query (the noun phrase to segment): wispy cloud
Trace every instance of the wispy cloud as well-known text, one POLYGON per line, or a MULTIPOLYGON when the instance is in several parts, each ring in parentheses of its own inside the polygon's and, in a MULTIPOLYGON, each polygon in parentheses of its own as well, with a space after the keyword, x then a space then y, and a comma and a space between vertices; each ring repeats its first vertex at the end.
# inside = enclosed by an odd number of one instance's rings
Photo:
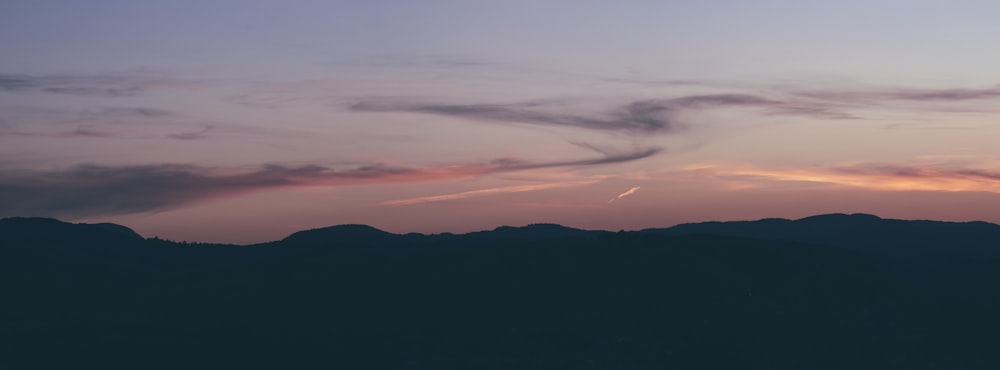
POLYGON ((949 125, 946 123, 895 123, 884 125, 883 128, 893 130, 925 130, 946 131, 966 131, 979 129, 983 127, 972 125, 949 125))
POLYGON ((483 121, 573 127, 597 130, 647 132, 670 130, 676 128, 668 115, 669 108, 650 102, 639 102, 630 104, 602 117, 596 117, 545 111, 543 103, 536 102, 505 104, 427 104, 403 102, 391 100, 378 100, 370 99, 350 105, 351 110, 370 112, 406 112, 432 114, 465 118, 483 121))
POLYGON ((646 132, 672 130, 676 127, 666 115, 668 108, 649 104, 637 103, 623 108, 604 117, 596 117, 543 111, 538 103, 490 104, 469 104, 465 105, 445 104, 426 104, 402 103, 386 100, 368 100, 351 105, 350 109, 357 111, 374 112, 407 112, 431 114, 464 118, 483 121, 573 127, 597 130, 646 132))
POLYGON ((197 140, 204 139, 208 137, 208 132, 213 130, 213 126, 207 126, 200 130, 166 135, 168 138, 182 140, 197 140))
MULTIPOLYGON (((79 166, 59 171, 40 172, 0 170, 0 215, 41 215, 74 217, 145 212, 173 208, 203 200, 274 188, 301 186, 336 186, 375 183, 396 183, 442 181, 498 173, 557 167, 576 167, 609 164, 641 159, 657 153, 655 148, 593 159, 539 162, 508 158, 479 163, 426 167, 413 167, 372 164, 343 169, 314 165, 294 167, 268 165, 252 171, 198 167, 190 165, 99 166, 91 165, 79 166)), ((526 192, 530 187, 519 188, 526 192)))
POLYGON ((494 161, 497 166, 497 169, 506 171, 513 170, 521 170, 545 168, 558 167, 566 167, 589 166, 610 164, 628 162, 650 157, 662 151, 660 148, 638 148, 632 152, 614 153, 605 153, 604 157, 589 159, 584 159, 546 162, 526 162, 516 159, 505 158, 494 161))
POLYGON ((954 102, 993 99, 1000 98, 1000 87, 993 87, 989 88, 945 88, 937 89, 895 88, 881 88, 846 90, 812 90, 798 91, 793 94, 800 96, 825 100, 853 103, 863 103, 870 104, 889 101, 940 102, 954 102))
POLYGON ((893 92, 886 95, 890 98, 900 100, 925 101, 950 101, 971 100, 1000 98, 1000 87, 995 87, 986 89, 948 89, 926 90, 905 90, 893 92))
POLYGON ((332 62, 332 64, 339 66, 371 68, 395 68, 406 67, 429 68, 441 68, 448 69, 468 67, 474 67, 497 66, 497 63, 491 62, 485 60, 468 57, 448 55, 374 55, 369 57, 346 59, 332 62))
POLYGON ((56 94, 101 97, 127 97, 139 95, 155 88, 171 86, 177 87, 186 86, 190 87, 199 85, 203 82, 188 80, 184 80, 160 76, 128 75, 116 75, 112 74, 96 75, 42 75, 8 74, 0 73, 0 91, 17 92, 38 92, 56 94))
MULTIPOLYGON (((785 102, 748 94, 710 94, 688 96, 669 99, 656 99, 635 101, 616 107, 602 114, 578 114, 561 112, 542 101, 504 104, 444 104, 422 103, 396 99, 366 99, 348 106, 351 110, 366 112, 404 112, 430 114, 493 122, 572 127, 605 131, 616 131, 634 133, 672 132, 685 126, 676 116, 680 111, 733 107, 751 107, 764 108, 769 114, 788 114, 814 116, 826 118, 848 118, 843 114, 834 112, 824 106, 785 102)), ((566 111, 566 107, 560 105, 558 110, 566 111)))
POLYGON ((336 170, 319 166, 288 167, 271 165, 250 172, 238 173, 223 170, 184 165, 114 166, 80 166, 57 172, 7 172, 0 176, 0 214, 11 215, 21 214, 38 215, 73 216, 119 214, 153 211, 172 208, 207 199, 278 187, 309 185, 334 185, 402 181, 427 181, 476 173, 476 169, 459 167, 450 168, 416 169, 372 165, 343 170, 336 170))
POLYGON ((0 129, 0 136, 48 138, 59 138, 72 139, 76 138, 87 139, 91 139, 95 138, 106 139, 141 140, 162 139, 185 140, 196 140, 205 139, 209 137, 208 133, 215 128, 212 126, 207 126, 199 130, 175 133, 151 133, 147 131, 123 130, 118 128, 114 129, 110 129, 109 127, 99 128, 93 125, 82 125, 69 130, 24 131, 5 129, 0 129))
POLYGON ((839 166, 793 169, 765 169, 743 166, 694 165, 689 170, 722 178, 755 179, 820 183, 848 186, 874 190, 897 191, 976 191, 1000 193, 1000 172, 974 168, 927 164, 902 165, 890 164, 864 163, 839 166))
POLYGON ((67 133, 61 133, 60 136, 71 137, 99 137, 104 138, 114 136, 110 133, 96 130, 84 127, 81 127, 67 133))
POLYGON ((124 106, 83 109, 62 109, 59 104, 53 104, 46 108, 18 106, 9 106, 2 110, 3 120, 7 122, 6 127, 10 128, 17 126, 36 128, 43 126, 93 125, 100 124, 131 125, 135 126, 143 125, 172 123, 184 115, 174 111, 144 106, 124 106))
POLYGON ((205 121, 189 118, 186 114, 172 110, 142 106, 113 106, 78 110, 17 107, 4 111, 9 117, 0 128, 0 136, 9 136, 51 138, 94 138, 136 140, 174 139, 183 140, 206 139, 212 134, 251 134, 261 130, 248 126, 205 121))
POLYGON ((610 204, 613 203, 615 200, 623 198, 631 195, 637 192, 641 187, 639 186, 635 186, 611 199, 606 203, 610 204))
POLYGON ((132 118, 136 117, 149 118, 156 118, 172 116, 174 113, 168 110, 145 107, 115 107, 111 108, 106 108, 98 112, 99 115, 114 117, 123 117, 132 118))
POLYGON ((115 134, 108 132, 94 129, 90 127, 81 126, 71 130, 66 130, 51 132, 30 132, 11 130, 0 130, 0 136, 29 137, 69 138, 111 138, 115 137, 115 134))
POLYGON ((19 92, 36 91, 57 94, 103 96, 119 97, 124 96, 135 96, 144 89, 137 81, 119 76, 88 76, 54 75, 41 76, 29 75, 0 74, 0 90, 19 92))
POLYGON ((388 201, 380 203, 380 205, 395 206, 402 206, 455 200, 467 198, 499 194, 527 192, 559 188, 574 187, 595 183, 596 181, 568 182, 540 184, 509 186, 483 189, 440 195, 429 196, 412 198, 388 201))

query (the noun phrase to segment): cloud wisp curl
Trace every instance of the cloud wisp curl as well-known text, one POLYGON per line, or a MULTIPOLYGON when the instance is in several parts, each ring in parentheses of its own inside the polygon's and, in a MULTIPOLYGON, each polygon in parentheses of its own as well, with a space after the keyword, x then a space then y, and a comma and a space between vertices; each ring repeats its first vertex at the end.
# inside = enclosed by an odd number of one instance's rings
POLYGON ((636 101, 621 105, 602 114, 584 115, 556 111, 542 102, 513 103, 509 104, 446 104, 424 103, 391 99, 368 99, 349 105, 350 110, 364 112, 403 112, 429 114, 470 119, 480 121, 580 128, 594 130, 624 132, 636 134, 677 131, 685 126, 677 116, 681 111, 730 107, 747 107, 766 108, 768 113, 806 115, 828 118, 838 118, 837 114, 819 106, 804 106, 748 94, 713 94, 709 95, 696 95, 670 99, 657 99, 636 101))
POLYGON ((625 107, 604 117, 593 117, 563 113, 550 112, 539 109, 538 104, 532 103, 497 104, 469 104, 465 105, 449 104, 415 104, 384 101, 365 101, 351 105, 350 110, 369 112, 406 112, 430 114, 493 122, 572 127, 595 130, 641 132, 668 131, 676 128, 671 119, 666 116, 667 109, 649 104, 639 104, 625 107))

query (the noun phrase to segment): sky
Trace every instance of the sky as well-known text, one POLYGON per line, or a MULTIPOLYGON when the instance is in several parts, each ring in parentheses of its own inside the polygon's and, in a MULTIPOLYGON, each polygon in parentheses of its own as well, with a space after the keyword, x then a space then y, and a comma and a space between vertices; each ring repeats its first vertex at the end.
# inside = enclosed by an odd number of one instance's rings
POLYGON ((251 243, 279 239, 298 230, 341 224, 367 224, 392 232, 463 232, 536 223, 556 223, 585 229, 632 230, 700 221, 803 217, 823 213, 869 213, 892 218, 1000 222, 1000 52, 1000 2, 963 0, 727 1, 455 1, 345 0, 323 1, 68 1, 33 0, 0 2, 0 216, 43 216, 75 222, 118 222, 145 236, 204 242, 251 243))

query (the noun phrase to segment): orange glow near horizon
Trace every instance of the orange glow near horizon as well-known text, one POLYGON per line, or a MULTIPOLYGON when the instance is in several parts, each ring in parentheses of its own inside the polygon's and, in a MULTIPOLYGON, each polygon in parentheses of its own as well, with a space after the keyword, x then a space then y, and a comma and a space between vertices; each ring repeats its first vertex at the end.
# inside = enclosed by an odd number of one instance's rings
POLYGON ((860 166, 825 168, 787 169, 763 169, 747 166, 703 165, 693 165, 685 168, 696 173, 705 174, 725 179, 732 178, 784 181, 822 183, 884 191, 933 191, 956 192, 983 192, 1000 193, 1000 178, 994 178, 992 174, 979 171, 965 170, 951 170, 933 167, 864 167, 860 166))

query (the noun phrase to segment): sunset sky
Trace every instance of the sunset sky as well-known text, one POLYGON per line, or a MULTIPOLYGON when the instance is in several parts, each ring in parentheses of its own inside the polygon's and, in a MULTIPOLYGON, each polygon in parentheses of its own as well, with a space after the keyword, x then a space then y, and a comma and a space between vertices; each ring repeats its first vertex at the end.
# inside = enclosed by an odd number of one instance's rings
POLYGON ((1000 1, 847 0, 843 1, 517 1, 214 1, 35 0, 0 2, 0 216, 47 216, 75 222, 117 222, 148 236, 195 241, 247 243, 279 239, 297 230, 346 223, 368 224, 392 232, 460 232, 545 222, 590 229, 629 230, 708 220, 796 218, 822 213, 871 213, 891 218, 1000 221, 1000 1))

